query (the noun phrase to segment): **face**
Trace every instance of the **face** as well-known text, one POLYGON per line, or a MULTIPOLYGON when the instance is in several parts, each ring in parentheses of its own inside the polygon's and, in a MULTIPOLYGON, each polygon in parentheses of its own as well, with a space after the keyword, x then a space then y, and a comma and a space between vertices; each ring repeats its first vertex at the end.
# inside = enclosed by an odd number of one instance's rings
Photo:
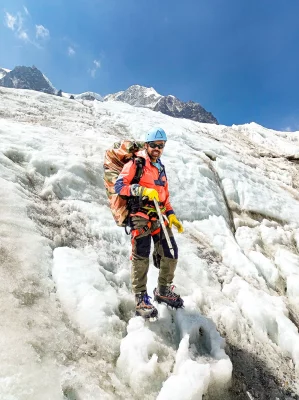
POLYGON ((157 140, 157 141, 146 143, 145 144, 145 149, 146 149, 148 154, 152 161, 156 161, 159 157, 160 158, 163 152, 164 147, 166 143, 165 141, 161 141, 157 140), (161 148, 163 145, 163 148, 159 149, 158 146, 158 144, 161 148))

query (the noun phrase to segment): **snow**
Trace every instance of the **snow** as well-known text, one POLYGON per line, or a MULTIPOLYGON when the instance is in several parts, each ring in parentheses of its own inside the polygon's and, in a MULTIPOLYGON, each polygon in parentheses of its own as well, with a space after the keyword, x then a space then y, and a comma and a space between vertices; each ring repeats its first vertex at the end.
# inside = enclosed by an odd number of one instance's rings
POLYGON ((145 325, 145 321, 140 317, 135 317, 130 320, 127 329, 127 335, 122 341, 120 347, 120 355, 117 361, 117 370, 119 375, 132 389, 136 396, 146 395, 148 391, 152 390, 153 382, 154 381, 156 385, 161 385, 166 376, 161 369, 158 362, 158 355, 163 357, 163 350, 156 335, 149 329, 145 325))
POLYGON ((176 392, 175 398, 196 398, 205 393, 210 385, 210 391, 219 393, 230 385, 232 369, 232 364, 229 358, 224 351, 225 341, 217 331, 215 324, 210 320, 202 316, 198 311, 195 303, 190 297, 185 297, 185 303, 186 311, 178 310, 175 316, 175 320, 180 334, 180 344, 176 355, 176 359, 174 367, 174 375, 170 376, 169 380, 171 384, 166 381, 160 394, 160 398, 171 398, 173 390, 173 380, 178 387, 182 388, 176 392), (187 392, 183 395, 180 391, 188 388, 187 392), (165 390, 169 387, 168 394, 165 390))
POLYGON ((46 81, 53 90, 55 94, 56 93, 58 92, 58 91, 47 77, 43 74, 43 76, 46 81))
POLYGON ((2 79, 7 73, 11 71, 11 70, 5 68, 1 68, 0 66, 0 79, 2 79))
POLYGON ((102 96, 97 93, 93 92, 85 92, 80 94, 74 95, 74 96, 76 100, 79 99, 84 99, 86 97, 91 96, 95 98, 95 99, 99 101, 103 101, 103 100, 102 96))
MULTIPOLYGON (((299 311, 299 237, 298 166, 285 158, 299 152, 298 133, 275 132, 253 124, 229 127, 178 119, 116 101, 102 102, 80 102, 32 91, 1 88, 0 119, 0 240, 1 367, 0 392, 3 399, 36 400, 145 398, 150 399, 201 399, 204 394, 224 398, 233 384, 232 375, 235 367, 230 348, 258 357, 279 383, 298 395, 299 337, 294 315, 299 311), (175 234, 179 249, 179 261, 174 282, 185 303, 185 309, 176 311, 158 304, 159 320, 151 323, 134 316, 134 300, 130 286, 130 239, 114 222, 108 206, 102 177, 104 151, 116 141, 126 138, 142 139, 144 133, 153 126, 163 126, 169 137, 163 156, 169 180, 172 204, 186 231, 181 235, 175 234)), ((157 282, 157 271, 151 263, 147 287, 150 295, 157 282)))
POLYGON ((159 93, 158 94, 152 86, 150 88, 138 85, 131 85, 127 90, 118 92, 113 94, 110 94, 104 97, 104 101, 123 101, 127 103, 136 107, 144 107, 148 108, 153 109, 158 102, 162 97, 159 93))
POLYGON ((95 98, 95 99, 99 101, 103 101, 104 99, 101 95, 95 92, 86 92, 78 94, 74 94, 66 92, 61 92, 61 97, 65 97, 64 98, 70 99, 71 96, 74 96, 74 99, 78 101, 82 100, 82 101, 86 100, 86 97, 91 96, 95 98))
POLYGON ((157 92, 156 91, 153 87, 149 87, 151 88, 146 88, 145 92, 144 90, 144 95, 147 97, 155 95, 154 96, 160 97, 161 95, 157 92))
MULTIPOLYGON (((291 154, 298 153, 299 149, 299 132, 279 132, 269 129, 263 127, 255 123, 247 124, 241 127, 242 134, 247 136, 253 142, 262 147, 260 148, 266 147, 267 151, 271 151, 274 155, 277 154, 277 149, 279 149, 281 153, 291 154)), ((232 126, 238 131, 240 131, 240 127, 232 126)))
POLYGON ((88 253, 86 255, 75 249, 60 247, 54 250, 53 257, 53 266, 52 275, 57 288, 57 293, 63 306, 68 313, 70 318, 80 329, 86 336, 95 340, 113 327, 121 331, 123 330, 122 323, 116 314, 119 304, 116 292, 108 283, 103 273, 98 270, 97 259, 97 255, 88 253))
POLYGON ((109 94, 105 96, 104 96, 103 100, 106 101, 116 101, 118 97, 124 93, 124 91, 120 91, 112 94, 109 94))
POLYGON ((6 74, 7 73, 0 68, 0 79, 2 79, 6 74))

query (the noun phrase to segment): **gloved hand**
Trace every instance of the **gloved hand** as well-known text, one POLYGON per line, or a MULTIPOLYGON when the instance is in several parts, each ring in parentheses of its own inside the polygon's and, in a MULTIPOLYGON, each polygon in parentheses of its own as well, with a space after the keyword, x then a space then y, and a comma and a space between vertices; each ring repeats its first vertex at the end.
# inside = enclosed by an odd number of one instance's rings
POLYGON ((140 187, 142 191, 142 196, 144 196, 148 197, 150 201, 153 201, 155 199, 158 203, 159 201, 159 197, 158 192, 154 189, 152 188, 140 187))
POLYGON ((171 214, 168 216, 169 224, 169 228, 172 228, 172 223, 177 229, 179 234, 184 232, 184 229, 182 223, 178 221, 178 220, 175 214, 171 214))

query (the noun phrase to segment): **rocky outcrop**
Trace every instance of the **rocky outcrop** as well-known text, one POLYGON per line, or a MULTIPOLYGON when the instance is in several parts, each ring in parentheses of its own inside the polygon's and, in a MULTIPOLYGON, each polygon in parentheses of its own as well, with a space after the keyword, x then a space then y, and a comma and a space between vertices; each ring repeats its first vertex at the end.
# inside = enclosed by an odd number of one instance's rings
POLYGON ((152 87, 150 88, 138 85, 133 85, 126 90, 118 93, 109 95, 104 98, 104 101, 111 100, 115 100, 124 102, 129 104, 133 106, 150 108, 153 109, 162 96, 157 93, 152 87))
POLYGON ((11 71, 5 74, 5 76, 0 79, 0 85, 8 88, 25 89, 40 91, 46 93, 51 94, 55 94, 57 91, 48 79, 43 75, 41 71, 34 66, 33 67, 17 66, 11 71))
POLYGON ((159 111, 167 115, 178 118, 184 118, 200 122, 218 124, 218 122, 211 112, 206 111, 200 104, 192 101, 184 102, 171 95, 163 96, 156 92, 155 89, 137 85, 133 85, 124 91, 108 95, 104 97, 104 101, 121 101, 137 107, 145 107, 155 111, 159 111))
POLYGON ((208 112, 198 103, 191 101, 186 102, 186 103, 179 100, 173 96, 165 96, 160 99, 154 107, 154 111, 159 111, 164 114, 172 116, 178 118, 184 118, 204 123, 209 123, 218 124, 218 122, 211 112, 208 112))

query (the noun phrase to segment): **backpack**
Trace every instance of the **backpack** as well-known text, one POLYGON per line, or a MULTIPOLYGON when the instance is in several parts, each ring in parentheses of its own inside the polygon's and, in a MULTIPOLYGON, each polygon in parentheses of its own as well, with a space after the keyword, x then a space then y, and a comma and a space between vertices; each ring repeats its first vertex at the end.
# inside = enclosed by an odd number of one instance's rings
POLYGON ((135 153, 144 148, 144 142, 140 142, 127 140, 114 143, 113 147, 107 150, 106 149, 104 160, 104 184, 106 189, 106 193, 109 201, 111 211, 117 225, 121 227, 126 227, 129 211, 129 207, 128 202, 130 197, 126 196, 122 196, 115 193, 114 185, 125 163, 132 160, 136 163, 136 173, 131 183, 138 183, 142 175, 145 163, 145 159, 141 157, 136 157, 135 153))

